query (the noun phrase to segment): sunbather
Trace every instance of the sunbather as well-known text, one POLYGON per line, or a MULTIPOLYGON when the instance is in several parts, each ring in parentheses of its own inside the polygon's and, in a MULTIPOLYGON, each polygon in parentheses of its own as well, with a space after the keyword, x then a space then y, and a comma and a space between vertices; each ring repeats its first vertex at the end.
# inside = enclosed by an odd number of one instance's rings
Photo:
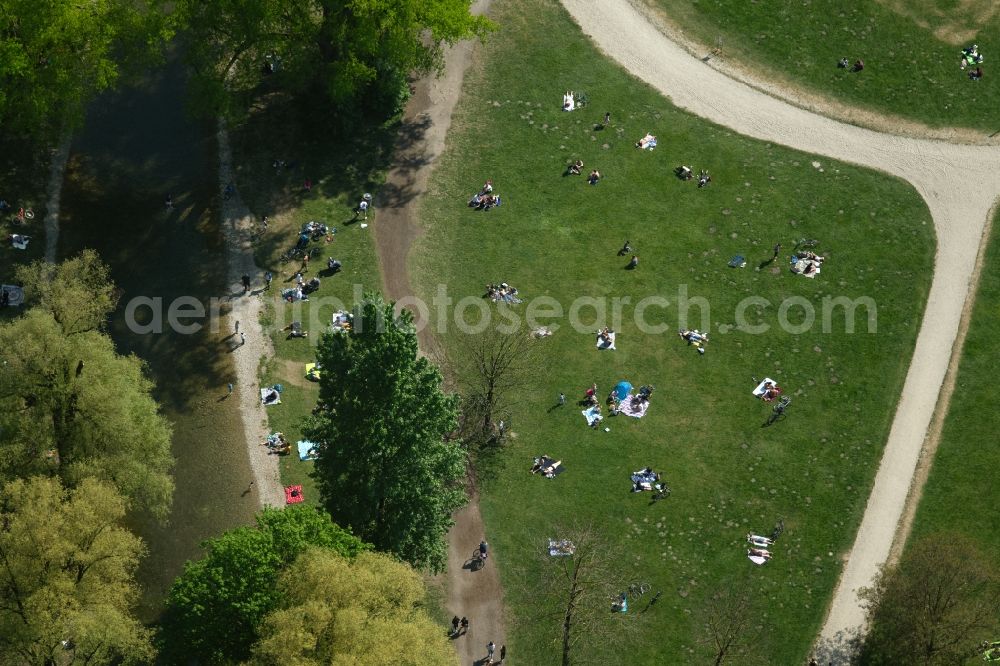
POLYGON ((757 548, 749 548, 747 552, 747 556, 752 556, 761 557, 765 559, 771 559, 772 555, 768 550, 757 548))
POLYGON ((774 544, 772 539, 762 536, 756 535, 748 533, 746 538, 748 543, 755 547, 762 548, 768 547, 774 544))
POLYGON ((573 111, 575 107, 574 93, 571 91, 567 91, 563 97, 563 103, 562 107, 564 111, 573 111))
POLYGON ((583 161, 579 159, 569 165, 568 169, 568 173, 572 175, 579 175, 582 173, 582 169, 584 165, 583 161))
POLYGON ((607 327, 602 328, 604 329, 599 330, 597 334, 600 341, 606 346, 610 346, 614 341, 613 337, 615 332, 607 327))
POLYGON ((687 341, 689 345, 695 346, 701 354, 705 354, 705 349, 704 345, 708 342, 708 333, 702 333, 696 329, 692 330, 685 330, 679 331, 679 336, 683 339, 687 341))
POLYGON ((650 143, 656 143, 656 137, 647 132, 645 136, 635 143, 635 146, 641 149, 645 149, 650 143))
POLYGON ((707 186, 711 181, 711 177, 707 171, 707 170, 702 169, 699 174, 698 181, 698 187, 701 188, 707 186))

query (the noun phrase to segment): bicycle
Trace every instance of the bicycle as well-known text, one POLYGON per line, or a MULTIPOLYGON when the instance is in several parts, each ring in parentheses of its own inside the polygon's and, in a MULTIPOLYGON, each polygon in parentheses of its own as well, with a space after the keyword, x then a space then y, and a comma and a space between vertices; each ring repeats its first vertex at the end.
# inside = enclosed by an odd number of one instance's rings
POLYGON ((661 500, 665 499, 670 496, 671 492, 671 488, 665 482, 661 482, 659 486, 654 494, 651 499, 651 504, 661 500))
POLYGON ((795 245, 794 250, 807 249, 814 248, 819 245, 819 240, 815 239, 810 239, 802 238, 797 241, 795 245))
POLYGON ((628 588, 628 596, 632 598, 636 598, 640 597, 646 593, 651 589, 651 585, 644 582, 632 582, 628 588))
POLYGON ((787 396, 782 396, 779 400, 777 404, 774 405, 772 412, 764 426, 769 426, 771 425, 784 416, 785 411, 791 402, 791 398, 787 396))
POLYGON ((11 222, 16 225, 23 225, 26 220, 31 220, 36 216, 32 208, 22 208, 11 218, 11 222))

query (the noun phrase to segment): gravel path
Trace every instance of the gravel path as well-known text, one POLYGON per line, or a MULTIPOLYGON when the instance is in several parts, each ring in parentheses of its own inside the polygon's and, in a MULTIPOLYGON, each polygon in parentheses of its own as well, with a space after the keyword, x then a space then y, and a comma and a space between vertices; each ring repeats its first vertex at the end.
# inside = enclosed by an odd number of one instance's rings
MULTIPOLYGON (((237 193, 226 199, 220 195, 222 224, 227 243, 230 310, 227 321, 222 323, 232 331, 237 321, 241 332, 245 335, 245 343, 241 344, 238 334, 231 338, 233 345, 240 345, 232 353, 237 376, 235 393, 239 403, 248 453, 258 499, 261 506, 283 507, 285 503, 276 456, 270 455, 263 443, 268 433, 267 417, 259 398, 259 366, 261 359, 273 357, 273 348, 259 321, 262 303, 259 297, 263 284, 263 272, 255 264, 249 235, 254 225, 253 217, 237 193), (250 295, 242 295, 241 276, 250 274, 252 289, 250 295)), ((225 128, 220 120, 217 136, 219 156, 219 193, 224 192, 226 185, 233 181, 231 148, 225 128)))
POLYGON ((880 565, 887 560, 954 346, 962 342, 957 335, 965 301, 975 295, 971 281, 992 207, 1000 192, 1000 149, 995 145, 961 145, 882 133, 834 121, 765 94, 766 84, 752 85, 734 79, 691 54, 666 37, 642 11, 626 0, 561 0, 581 28, 608 56, 671 99, 674 104, 706 119, 752 137, 887 172, 910 182, 925 200, 932 214, 937 235, 935 270, 926 308, 904 387, 867 508, 822 630, 823 661, 842 661, 845 655, 835 649, 863 631, 864 615, 855 591, 871 582, 880 565))

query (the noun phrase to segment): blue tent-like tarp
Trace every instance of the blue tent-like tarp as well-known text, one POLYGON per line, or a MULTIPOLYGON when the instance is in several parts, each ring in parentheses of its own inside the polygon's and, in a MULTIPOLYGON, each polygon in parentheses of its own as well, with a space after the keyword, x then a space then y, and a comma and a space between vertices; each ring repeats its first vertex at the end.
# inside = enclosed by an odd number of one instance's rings
POLYGON ((628 381, 622 380, 616 385, 614 390, 617 398, 620 401, 624 400, 628 395, 632 389, 632 385, 628 381))

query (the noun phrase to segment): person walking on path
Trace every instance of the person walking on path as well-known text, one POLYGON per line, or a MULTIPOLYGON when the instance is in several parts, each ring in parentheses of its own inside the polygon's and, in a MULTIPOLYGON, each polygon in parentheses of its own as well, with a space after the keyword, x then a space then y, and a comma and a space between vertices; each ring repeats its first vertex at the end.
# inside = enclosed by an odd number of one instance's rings
POLYGON ((240 335, 240 346, 246 345, 245 344, 245 334, 241 332, 239 335, 240 335))
POLYGON ((265 290, 270 290, 271 282, 273 278, 273 274, 269 271, 264 273, 265 285, 265 290))
POLYGON ((459 629, 460 620, 457 615, 453 617, 451 622, 452 626, 452 636, 458 635, 459 629))
POLYGON ((235 322, 234 331, 237 335, 240 331, 240 322, 241 321, 237 320, 235 322))
POLYGON ((505 644, 502 644, 500 648, 500 661, 501 665, 505 660, 506 656, 506 648, 505 644))
POLYGON ((606 127, 610 124, 611 120, 611 116, 610 112, 606 112, 604 117, 603 126, 606 127))
POLYGON ((493 664, 493 658, 495 650, 495 643, 491 640, 487 645, 487 659, 489 664, 493 664))
POLYGON ((781 244, 779 243, 774 246, 773 253, 772 262, 776 260, 781 250, 781 244))
POLYGON ((558 400, 558 404, 561 406, 565 405, 566 399, 566 397, 564 393, 560 392, 558 400))
POLYGON ((250 289, 250 276, 247 274, 242 274, 241 280, 243 287, 243 293, 246 294, 250 289))
POLYGON ((460 621, 461 631, 462 634, 467 634, 469 626, 469 621, 467 617, 463 616, 460 621))
POLYGON ((227 397, 231 395, 232 395, 234 388, 233 384, 231 382, 227 384, 228 394, 227 392, 227 397))

